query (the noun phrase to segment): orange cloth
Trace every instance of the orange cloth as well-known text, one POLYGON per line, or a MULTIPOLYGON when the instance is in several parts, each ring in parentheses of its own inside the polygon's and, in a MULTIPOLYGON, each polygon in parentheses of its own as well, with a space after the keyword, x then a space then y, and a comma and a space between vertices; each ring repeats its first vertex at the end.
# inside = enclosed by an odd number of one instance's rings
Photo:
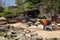
POLYGON ((42 19, 44 20, 42 21, 44 26, 48 25, 47 24, 47 20, 46 19, 42 19))

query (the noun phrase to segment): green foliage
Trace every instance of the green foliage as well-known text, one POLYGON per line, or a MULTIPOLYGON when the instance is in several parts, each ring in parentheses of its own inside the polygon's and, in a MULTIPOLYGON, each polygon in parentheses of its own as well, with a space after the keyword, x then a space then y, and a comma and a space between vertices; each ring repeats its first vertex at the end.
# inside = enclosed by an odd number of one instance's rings
POLYGON ((51 11, 53 9, 55 12, 60 12, 60 0, 24 0, 24 3, 23 0, 16 0, 16 3, 17 3, 18 7, 17 9, 9 9, 8 11, 4 11, 4 9, 0 7, 0 16, 7 16, 7 15, 13 15, 20 12, 23 12, 23 11, 29 10, 29 9, 37 8, 40 7, 40 2, 44 2, 47 9, 50 9, 51 11), (39 5, 38 4, 39 4, 39 5), (37 6, 38 5, 38 6, 37 6))
POLYGON ((39 3, 43 0, 28 0, 31 2, 35 4, 39 3))
POLYGON ((35 5, 41 2, 43 0, 16 0, 16 2, 19 7, 19 9, 20 9, 23 11, 35 8, 35 5), (23 1, 24 1, 24 2, 23 3, 23 1), (23 9, 21 9, 21 8, 22 8, 23 9))
POLYGON ((33 9, 34 5, 32 2, 28 2, 24 4, 24 9, 26 10, 33 9))
POLYGON ((60 8, 59 9, 60 3, 60 1, 58 0, 48 0, 50 1, 44 3, 46 3, 47 10, 48 9, 52 10, 52 8, 55 12, 56 14, 58 12, 60 8))
POLYGON ((7 11, 0 12, 0 16, 10 16, 20 12, 20 10, 16 9, 10 9, 7 11))

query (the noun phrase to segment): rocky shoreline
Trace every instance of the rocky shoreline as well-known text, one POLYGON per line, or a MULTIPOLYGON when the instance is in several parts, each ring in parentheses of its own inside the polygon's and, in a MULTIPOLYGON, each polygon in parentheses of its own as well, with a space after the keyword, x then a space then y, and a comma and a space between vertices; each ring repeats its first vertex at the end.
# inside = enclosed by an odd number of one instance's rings
POLYGON ((23 28, 19 28, 7 26, 5 27, 0 27, 1 31, 0 29, 0 40, 60 40, 60 31, 59 30, 57 31, 47 31, 41 30, 38 28, 25 28, 21 27, 23 28), (51 37, 51 35, 52 35, 52 36, 51 37))

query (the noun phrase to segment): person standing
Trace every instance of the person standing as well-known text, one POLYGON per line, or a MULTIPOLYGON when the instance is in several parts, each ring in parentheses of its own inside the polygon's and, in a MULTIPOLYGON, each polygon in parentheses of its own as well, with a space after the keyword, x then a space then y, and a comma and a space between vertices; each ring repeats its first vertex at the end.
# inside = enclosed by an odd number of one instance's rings
POLYGON ((46 29, 47 21, 45 18, 42 20, 44 27, 43 29, 45 30, 46 29))

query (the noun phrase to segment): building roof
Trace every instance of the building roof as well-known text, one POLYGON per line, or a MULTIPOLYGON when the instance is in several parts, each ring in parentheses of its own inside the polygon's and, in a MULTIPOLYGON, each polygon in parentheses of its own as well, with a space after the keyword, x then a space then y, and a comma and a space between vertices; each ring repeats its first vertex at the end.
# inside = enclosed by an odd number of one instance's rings
POLYGON ((21 12, 22 13, 28 12, 37 11, 38 10, 39 12, 39 9, 37 8, 33 9, 31 9, 21 12))

